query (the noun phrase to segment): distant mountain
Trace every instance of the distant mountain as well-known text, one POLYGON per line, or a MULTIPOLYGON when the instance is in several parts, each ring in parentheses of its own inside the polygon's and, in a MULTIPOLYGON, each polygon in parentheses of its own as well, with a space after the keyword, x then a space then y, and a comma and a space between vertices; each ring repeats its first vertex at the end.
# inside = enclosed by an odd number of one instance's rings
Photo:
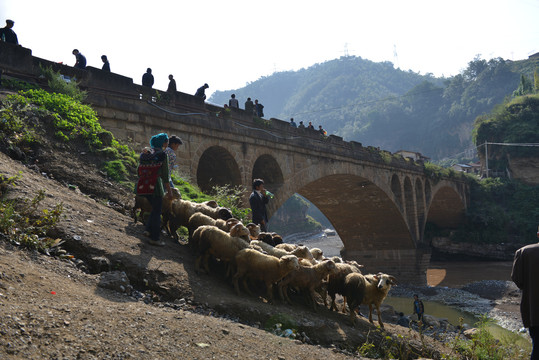
POLYGON ((403 149, 417 151, 434 159, 439 159, 457 154, 473 147, 471 134, 475 117, 490 112, 495 105, 500 103, 518 87, 521 73, 533 77, 533 72, 539 63, 539 58, 514 62, 498 58, 487 61, 477 58, 469 62, 468 67, 460 74, 451 78, 437 78, 429 74, 424 75, 394 68, 391 62, 376 63, 359 57, 349 56, 315 65, 298 71, 280 72, 257 80, 240 89, 215 92, 209 100, 217 105, 226 103, 233 92, 240 101, 240 108, 248 97, 258 99, 265 106, 264 111, 267 118, 275 117, 286 121, 292 116, 297 121, 312 122, 315 127, 322 125, 329 133, 341 136, 346 140, 353 140, 392 151, 403 149))

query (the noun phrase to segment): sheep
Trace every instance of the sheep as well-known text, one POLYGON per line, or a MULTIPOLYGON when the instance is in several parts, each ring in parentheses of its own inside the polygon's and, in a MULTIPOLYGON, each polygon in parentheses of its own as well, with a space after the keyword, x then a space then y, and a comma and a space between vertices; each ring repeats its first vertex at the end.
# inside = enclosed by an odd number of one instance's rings
MULTIPOLYGON (((132 210, 131 214, 134 220, 135 225, 139 219, 143 222, 144 220, 144 212, 151 212, 152 208, 150 201, 147 196, 137 195, 135 197, 135 204, 132 210), (140 209, 140 212, 137 217, 137 210, 140 209)), ((167 195, 163 197, 162 208, 162 213, 164 217, 166 214, 170 213, 171 205, 172 201, 177 199, 181 199, 181 195, 178 189, 174 188, 172 190, 172 199, 167 195)), ((165 222, 163 220, 163 225, 165 222)))
POLYGON ((195 212, 200 212, 213 218, 214 219, 220 219, 227 220, 233 217, 229 209, 221 207, 211 207, 203 203, 202 204, 180 199, 177 199, 172 202, 171 209, 171 215, 168 224, 169 232, 176 241, 178 238, 176 231, 181 226, 188 226, 189 219, 195 212))
POLYGON ((310 251, 313 257, 316 261, 321 261, 324 259, 323 252, 321 249, 317 248, 311 248, 310 251))
MULTIPOLYGON (((336 294, 344 295, 344 281, 347 275, 351 273, 361 273, 360 269, 362 266, 358 264, 354 260, 353 264, 349 263, 340 262, 336 262, 336 271, 332 274, 329 275, 326 290, 322 296, 324 300, 324 305, 327 306, 327 295, 329 294, 332 300, 330 307, 331 310, 338 310, 335 301, 336 294)), ((343 307, 343 312, 345 311, 346 299, 345 297, 343 307)), ((342 261, 338 256, 336 260, 332 259, 335 263, 335 260, 342 261)))
POLYGON ((263 232, 259 234, 257 239, 263 241, 268 244, 272 246, 275 246, 283 243, 282 237, 275 233, 271 233, 263 232))
POLYGON ((379 325, 383 330, 384 326, 380 310, 380 306, 386 297, 392 285, 396 285, 396 281, 395 277, 383 273, 364 275, 357 273, 351 273, 346 276, 344 284, 344 292, 348 301, 352 323, 354 324, 357 318, 354 310, 362 304, 369 305, 369 322, 374 325, 372 317, 373 305, 376 307, 379 325))
POLYGON ((189 218, 188 225, 189 239, 191 242, 193 232, 200 226, 205 225, 213 225, 226 232, 229 232, 231 228, 239 222, 239 219, 231 218, 227 220, 215 219, 211 217, 200 212, 196 212, 189 218))
POLYGON ((297 248, 299 246, 295 244, 284 243, 279 244, 275 245, 276 248, 282 249, 287 251, 290 252, 297 248))
POLYGON ((293 287, 302 290, 307 290, 309 294, 305 294, 312 304, 314 311, 316 311, 315 289, 320 287, 329 274, 333 273, 336 269, 335 263, 331 260, 327 260, 312 266, 300 266, 298 270, 294 270, 281 280, 278 286, 280 296, 290 304, 292 304, 288 295, 287 286, 293 287))
POLYGON ((250 233, 250 239, 252 240, 257 240, 260 234, 260 226, 254 223, 250 223, 245 226, 249 229, 250 233))
POLYGON ((292 271, 299 269, 298 257, 291 255, 286 255, 280 258, 264 254, 252 249, 248 248, 239 251, 235 257, 235 261, 237 269, 233 279, 234 287, 239 297, 240 291, 238 281, 242 279, 246 291, 252 296, 247 284, 247 278, 255 280, 260 280, 264 282, 266 287, 268 301, 273 302, 273 284, 279 281, 292 271))
POLYGON ((288 252, 284 250, 276 248, 262 241, 258 240, 252 240, 250 243, 251 247, 258 246, 263 249, 265 253, 279 258, 288 255, 294 255, 300 258, 306 259, 311 263, 312 257, 309 250, 306 246, 300 246, 291 252, 288 252))
MULTIPOLYGON (((195 271, 199 274, 200 264, 202 261, 206 272, 209 274, 209 267, 208 260, 211 255, 227 264, 231 261, 233 261, 236 254, 239 250, 249 247, 249 243, 239 237, 242 236, 248 236, 249 231, 243 224, 239 223, 232 227, 230 234, 214 226, 208 225, 201 226, 195 230, 193 237, 198 237, 198 255, 195 264, 195 271)), ((230 273, 230 268, 228 268, 226 273, 230 273)))

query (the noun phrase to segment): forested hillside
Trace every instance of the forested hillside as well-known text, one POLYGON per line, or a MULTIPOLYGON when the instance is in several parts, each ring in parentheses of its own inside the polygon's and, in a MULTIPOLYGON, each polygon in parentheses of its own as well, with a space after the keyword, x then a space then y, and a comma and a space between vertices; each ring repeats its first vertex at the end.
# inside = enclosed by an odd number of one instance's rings
POLYGON ((468 67, 452 78, 441 78, 395 69, 390 62, 376 63, 357 57, 350 56, 327 62, 294 72, 283 72, 259 79, 243 88, 214 93, 210 101, 217 104, 227 103, 231 93, 235 93, 242 107, 247 97, 258 99, 265 107, 266 118, 274 117, 284 120, 294 117, 296 121, 313 122, 314 126, 322 125, 329 133, 341 136, 346 140, 353 140, 392 151, 403 149, 417 151, 435 160, 454 155, 472 147, 472 131, 475 117, 489 112, 517 89, 522 73, 532 79, 534 70, 539 64, 539 58, 513 62, 499 58, 486 61, 478 57, 469 62, 468 67))

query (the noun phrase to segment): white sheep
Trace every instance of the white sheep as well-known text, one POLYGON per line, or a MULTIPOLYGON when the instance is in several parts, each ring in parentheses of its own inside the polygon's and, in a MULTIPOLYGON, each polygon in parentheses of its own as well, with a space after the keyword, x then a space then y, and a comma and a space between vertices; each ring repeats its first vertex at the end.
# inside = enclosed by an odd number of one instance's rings
POLYGON ((297 257, 293 255, 286 255, 280 258, 264 254, 253 249, 248 248, 239 251, 236 255, 235 260, 237 269, 233 279, 235 289, 237 294, 240 295, 238 280, 242 279, 246 291, 251 295, 252 294, 247 285, 247 279, 258 280, 263 281, 266 286, 268 302, 273 300, 273 284, 279 281, 289 273, 294 270, 298 269, 299 265, 297 257))
POLYGON ((321 261, 324 259, 323 252, 321 249, 317 248, 311 248, 310 251, 313 257, 316 261, 321 261))
POLYGON ((282 249, 286 251, 290 252, 297 248, 299 246, 295 244, 283 243, 275 246, 275 248, 282 249))
POLYGON ((326 277, 337 269, 334 262, 330 260, 326 260, 324 261, 312 266, 300 266, 298 269, 291 272, 279 282, 278 287, 281 298, 291 304, 287 289, 289 286, 304 291, 307 298, 312 304, 314 310, 316 310, 315 290, 320 287, 326 277))
POLYGON ((375 274, 364 275, 357 273, 351 273, 346 276, 344 286, 344 292, 348 302, 352 323, 356 322, 357 318, 354 310, 362 304, 369 305, 369 321, 374 325, 372 317, 373 305, 376 307, 379 325, 383 330, 384 326, 380 310, 380 306, 386 297, 392 285, 396 285, 396 280, 393 276, 381 273, 375 274))
POLYGON ((245 226, 249 229, 250 233, 250 240, 257 240, 260 234, 260 226, 254 223, 250 223, 245 226))
POLYGON ((204 203, 197 203, 180 199, 175 199, 171 205, 171 214, 168 223, 169 232, 176 241, 178 238, 176 231, 181 226, 188 226, 189 218, 197 212, 200 212, 215 219, 220 219, 227 220, 233 217, 229 209, 221 207, 212 207, 204 203))
POLYGON ((291 252, 288 252, 282 249, 276 248, 262 241, 258 240, 252 240, 250 243, 252 247, 257 246, 263 249, 265 253, 280 258, 286 255, 294 255, 299 258, 307 259, 310 263, 312 260, 312 256, 309 250, 306 246, 300 246, 295 249, 291 252))
MULTIPOLYGON (((227 265, 234 260, 235 256, 239 250, 249 247, 249 243, 239 237, 242 236, 248 236, 249 232, 247 228, 242 224, 238 223, 230 229, 230 234, 214 226, 208 225, 201 226, 195 230, 193 237, 197 237, 198 241, 198 245, 197 250, 198 256, 195 262, 195 270, 198 274, 200 267, 202 261, 206 272, 209 274, 209 260, 210 256, 220 260, 227 265)), ((230 268, 228 268, 226 273, 230 273, 230 268)))
POLYGON ((189 240, 191 245, 191 241, 193 233, 198 227, 205 225, 213 225, 226 232, 229 232, 231 228, 239 222, 239 219, 231 218, 227 220, 219 219, 215 219, 211 217, 200 212, 197 212, 189 218, 188 226, 189 240))

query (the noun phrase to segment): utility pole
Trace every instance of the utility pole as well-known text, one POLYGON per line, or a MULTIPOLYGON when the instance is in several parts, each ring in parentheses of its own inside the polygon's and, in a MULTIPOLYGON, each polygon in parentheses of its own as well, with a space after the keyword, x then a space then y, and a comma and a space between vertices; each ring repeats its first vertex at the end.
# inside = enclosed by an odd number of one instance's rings
POLYGON ((487 179, 489 177, 489 173, 488 158, 488 142, 485 142, 485 153, 486 169, 486 175, 487 179))

